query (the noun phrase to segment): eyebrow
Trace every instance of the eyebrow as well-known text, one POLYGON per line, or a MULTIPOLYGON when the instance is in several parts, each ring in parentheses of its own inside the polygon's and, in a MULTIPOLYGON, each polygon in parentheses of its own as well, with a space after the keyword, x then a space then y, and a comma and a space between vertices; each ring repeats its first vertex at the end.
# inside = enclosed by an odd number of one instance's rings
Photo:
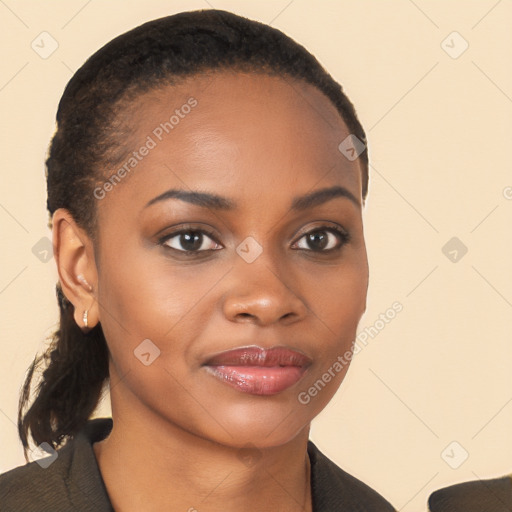
MULTIPOLYGON (((211 193, 194 191, 188 191, 177 189, 170 189, 149 201, 145 206, 146 208, 156 203, 170 199, 177 199, 199 206, 219 210, 231 211, 237 208, 236 202, 231 199, 211 193)), ((332 186, 334 187, 320 189, 304 195, 294 198, 291 204, 292 211, 302 211, 324 203, 335 198, 347 198, 360 208, 361 205, 357 198, 346 188, 339 186, 332 186)))

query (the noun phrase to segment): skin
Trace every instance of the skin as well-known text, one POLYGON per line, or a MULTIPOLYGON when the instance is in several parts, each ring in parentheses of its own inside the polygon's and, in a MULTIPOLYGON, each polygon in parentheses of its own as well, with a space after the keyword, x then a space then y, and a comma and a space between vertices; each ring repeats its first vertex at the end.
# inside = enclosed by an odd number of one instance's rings
POLYGON ((113 430, 107 439, 94 445, 94 452, 115 511, 257 511, 271 508, 283 511, 311 510, 307 445, 311 420, 325 407, 341 383, 347 368, 340 372, 306 405, 299 403, 297 394, 309 388, 352 346, 358 323, 366 307, 368 269, 362 222, 361 173, 359 161, 348 161, 337 148, 350 132, 332 104, 321 92, 306 83, 258 74, 218 73, 141 95, 125 112, 123 121, 135 131, 126 143, 128 152, 138 149, 160 123, 193 96, 199 103, 103 200, 97 200, 98 234, 94 243, 64 209, 54 214, 54 249, 64 293, 75 306, 75 320, 83 327, 82 313, 87 308, 89 327, 100 321, 111 353, 110 365, 113 430), (217 352, 248 345, 270 346, 283 345, 302 352, 314 361, 298 384, 273 396, 257 396, 240 392, 215 379, 200 365, 217 352), (207 208, 173 198, 146 206, 149 201, 172 188, 206 191, 231 199, 238 205, 232 212, 207 208), (293 198, 335 186, 343 187, 356 198, 336 197, 299 212, 289 209, 293 198), (163 242, 161 238, 185 226, 195 231, 208 227, 216 236, 204 235, 199 255, 186 256, 180 234, 163 242), (346 242, 332 231, 321 230, 332 252, 308 242, 306 234, 324 226, 338 226, 350 234, 346 242), (147 367, 134 354, 134 350, 147 338, 159 348, 161 354, 147 367), (262 246, 262 253, 249 264, 235 250, 250 235, 262 246), (242 460, 242 454, 252 455, 252 463, 242 460))

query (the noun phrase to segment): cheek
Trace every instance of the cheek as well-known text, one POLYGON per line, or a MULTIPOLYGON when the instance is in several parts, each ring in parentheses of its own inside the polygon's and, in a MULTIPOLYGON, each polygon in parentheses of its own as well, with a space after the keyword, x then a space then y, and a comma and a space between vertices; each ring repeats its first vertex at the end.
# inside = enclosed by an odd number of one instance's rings
POLYGON ((299 403, 308 407, 313 415, 318 414, 328 403, 341 384, 352 361, 352 350, 359 322, 366 308, 366 303, 368 279, 368 269, 365 250, 363 245, 352 253, 345 261, 343 265, 329 276, 318 280, 321 284, 312 298, 313 311, 317 328, 319 342, 316 348, 316 362, 312 368, 309 378, 305 381, 298 396, 299 403))
POLYGON ((172 263, 155 250, 149 254, 143 250, 131 250, 126 247, 121 256, 106 258, 99 276, 99 290, 100 320, 107 340, 113 353, 118 346, 124 350, 130 347, 132 351, 145 339, 151 339, 162 352, 171 352, 185 357, 187 353, 187 340, 199 334, 201 323, 196 320, 202 309, 202 302, 226 271, 218 265, 189 265, 172 263))
POLYGON ((321 295, 316 298, 314 314, 315 312, 319 343, 316 349, 316 357, 309 376, 303 383, 298 392, 297 397, 298 403, 308 411, 310 416, 314 417, 322 411, 332 398, 344 379, 352 361, 352 351, 358 325, 366 306, 367 274, 363 266, 357 271, 341 274, 342 277, 325 282, 321 295))
POLYGON ((201 338, 206 318, 205 304, 211 304, 211 299, 208 295, 226 272, 218 266, 174 265, 160 256, 153 258, 146 253, 145 258, 126 252, 122 258, 115 259, 115 265, 101 267, 99 294, 102 327, 111 353, 115 381, 122 381, 122 386, 115 386, 117 394, 122 392, 129 396, 135 396, 156 410, 165 410, 167 415, 172 416, 174 410, 193 410, 200 417, 201 413, 189 394, 183 392, 182 382, 190 382, 194 348, 194 340, 201 338), (166 390, 156 394, 155 390, 166 390))
POLYGON ((326 348, 330 350, 333 346, 339 347, 349 345, 354 339, 358 324, 366 308, 368 280, 368 271, 365 257, 361 255, 356 264, 343 265, 337 272, 331 272, 329 278, 318 279, 319 285, 311 298, 310 307, 316 318, 320 330, 330 342, 326 344, 326 348))

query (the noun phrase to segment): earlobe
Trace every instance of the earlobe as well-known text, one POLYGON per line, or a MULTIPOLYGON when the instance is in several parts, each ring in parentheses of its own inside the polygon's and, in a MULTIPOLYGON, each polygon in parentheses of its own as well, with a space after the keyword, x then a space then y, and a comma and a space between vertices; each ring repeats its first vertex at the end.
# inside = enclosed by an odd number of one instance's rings
POLYGON ((86 332, 94 327, 99 321, 99 312, 95 292, 97 288, 97 271, 94 257, 93 242, 84 229, 79 226, 73 218, 67 209, 59 209, 54 212, 52 220, 52 229, 54 253, 60 282, 65 297, 73 304, 75 323, 86 332))

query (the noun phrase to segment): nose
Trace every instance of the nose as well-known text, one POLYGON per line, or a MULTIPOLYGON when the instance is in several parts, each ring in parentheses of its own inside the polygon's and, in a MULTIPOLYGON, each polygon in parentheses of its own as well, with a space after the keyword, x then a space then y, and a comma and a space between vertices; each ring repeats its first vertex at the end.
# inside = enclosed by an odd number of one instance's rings
POLYGON ((308 309, 303 299, 294 288, 298 284, 289 271, 285 271, 262 254, 253 263, 248 263, 240 258, 229 274, 229 291, 225 294, 223 308, 226 318, 234 322, 253 323, 261 326, 270 325, 278 322, 286 324, 297 322, 306 316, 308 309))

